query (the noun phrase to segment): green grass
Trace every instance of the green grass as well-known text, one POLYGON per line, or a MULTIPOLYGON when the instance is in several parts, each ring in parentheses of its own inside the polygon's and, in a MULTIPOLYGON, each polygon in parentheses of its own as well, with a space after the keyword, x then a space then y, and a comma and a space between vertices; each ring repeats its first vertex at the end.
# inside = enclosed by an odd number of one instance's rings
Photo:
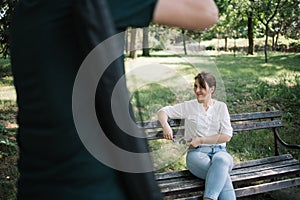
MULTIPOLYGON (((280 133, 283 139, 290 143, 295 143, 300 144, 300 137, 299 133, 300 125, 299 121, 300 117, 300 68, 299 64, 300 58, 300 54, 280 54, 276 53, 271 55, 269 63, 265 64, 261 55, 253 56, 241 56, 233 59, 229 56, 221 56, 215 59, 222 74, 224 74, 223 79, 227 89, 227 100, 229 109, 231 113, 246 112, 263 111, 267 108, 282 110, 285 127, 280 129, 280 133)), ((272 155, 274 151, 272 134, 265 131, 262 133, 256 133, 249 136, 244 134, 235 136, 229 144, 229 150, 240 160, 246 160, 272 155), (252 144, 256 145, 250 148, 252 144)), ((300 155, 299 150, 290 150, 280 147, 281 153, 290 153, 299 159, 300 155)))

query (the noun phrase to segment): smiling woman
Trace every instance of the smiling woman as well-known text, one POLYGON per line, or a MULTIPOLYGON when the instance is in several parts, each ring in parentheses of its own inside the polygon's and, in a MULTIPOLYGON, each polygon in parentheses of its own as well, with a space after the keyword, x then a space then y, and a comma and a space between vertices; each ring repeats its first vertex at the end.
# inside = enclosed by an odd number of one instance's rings
POLYGON ((168 106, 164 107, 158 111, 158 118, 163 128, 163 135, 165 139, 173 140, 173 131, 167 120, 170 119, 185 119, 185 125, 184 138, 187 142, 189 149, 187 153, 186 160, 187 167, 189 171, 199 178, 207 180, 204 195, 204 199, 229 199, 233 200, 236 198, 230 175, 233 165, 233 158, 226 150, 226 143, 230 141, 233 130, 231 126, 229 113, 225 103, 212 99, 212 95, 216 88, 216 79, 212 74, 205 72, 201 72, 195 77, 194 90, 196 99, 177 104, 173 106, 168 106))

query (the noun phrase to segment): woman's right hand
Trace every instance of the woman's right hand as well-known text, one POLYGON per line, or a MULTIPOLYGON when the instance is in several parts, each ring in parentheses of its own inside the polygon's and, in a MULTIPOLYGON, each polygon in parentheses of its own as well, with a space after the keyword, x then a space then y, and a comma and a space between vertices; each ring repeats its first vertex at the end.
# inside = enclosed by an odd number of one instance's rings
POLYGON ((163 136, 164 138, 169 140, 173 140, 173 132, 171 128, 167 123, 163 128, 163 136))

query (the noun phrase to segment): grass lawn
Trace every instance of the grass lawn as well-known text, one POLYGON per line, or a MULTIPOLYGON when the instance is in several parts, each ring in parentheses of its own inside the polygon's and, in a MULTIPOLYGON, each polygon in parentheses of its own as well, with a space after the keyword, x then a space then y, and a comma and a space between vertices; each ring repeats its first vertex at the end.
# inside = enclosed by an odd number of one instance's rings
MULTIPOLYGON (((156 113, 159 108, 194 98, 192 89, 194 76, 202 70, 210 71, 217 77, 217 89, 215 98, 226 102, 231 113, 263 111, 267 108, 282 110, 285 128, 280 129, 280 134, 287 142, 300 144, 300 137, 299 133, 300 127, 300 54, 269 53, 269 63, 264 63, 264 55, 259 53, 253 56, 237 54, 234 58, 233 54, 226 54, 211 52, 202 52, 189 55, 184 55, 172 52, 152 52, 152 57, 139 57, 135 60, 126 59, 126 73, 128 88, 131 94, 131 99, 137 120, 142 120, 156 119, 156 113)), ((3 180, 7 182, 15 180, 17 176, 15 168, 17 156, 17 151, 15 134, 17 125, 15 117, 17 109, 15 101, 15 94, 12 83, 9 61, 1 59, 0 64, 0 188, 0 199, 14 199, 15 187, 2 184, 3 180)), ((259 132, 252 134, 238 134, 234 136, 228 145, 228 150, 234 157, 236 161, 240 161, 264 157, 273 155, 274 150, 272 132, 259 132)), ((166 141, 153 142, 149 145, 153 149, 161 149, 166 154, 156 155, 156 164, 160 166, 162 161, 171 157, 175 162, 163 167, 160 171, 176 170, 185 168, 184 157, 184 151, 174 148, 166 141), (173 155, 169 155, 171 147, 174 151, 173 155)), ((300 160, 300 152, 280 147, 281 153, 290 153, 300 160)))

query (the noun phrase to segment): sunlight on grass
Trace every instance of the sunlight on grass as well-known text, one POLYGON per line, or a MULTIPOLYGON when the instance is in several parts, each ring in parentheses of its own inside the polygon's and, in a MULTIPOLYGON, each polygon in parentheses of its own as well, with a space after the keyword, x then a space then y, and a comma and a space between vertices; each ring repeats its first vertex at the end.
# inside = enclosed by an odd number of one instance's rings
POLYGON ((298 85, 300 80, 300 72, 292 72, 288 70, 282 70, 278 75, 271 77, 263 77, 259 80, 269 83, 271 85, 276 85, 283 84, 287 86, 288 87, 292 87, 298 85))
POLYGON ((16 95, 15 88, 12 86, 0 86, 0 100, 11 100, 16 101, 16 95))
POLYGON ((150 146, 150 149, 152 153, 152 157, 154 164, 154 169, 157 171, 165 171, 169 168, 172 168, 172 165, 177 165, 176 170, 178 167, 182 167, 179 169, 185 169, 185 160, 182 159, 186 153, 187 151, 187 146, 183 144, 177 144, 172 141, 168 140, 160 140, 158 144, 157 142, 149 142, 150 146))

